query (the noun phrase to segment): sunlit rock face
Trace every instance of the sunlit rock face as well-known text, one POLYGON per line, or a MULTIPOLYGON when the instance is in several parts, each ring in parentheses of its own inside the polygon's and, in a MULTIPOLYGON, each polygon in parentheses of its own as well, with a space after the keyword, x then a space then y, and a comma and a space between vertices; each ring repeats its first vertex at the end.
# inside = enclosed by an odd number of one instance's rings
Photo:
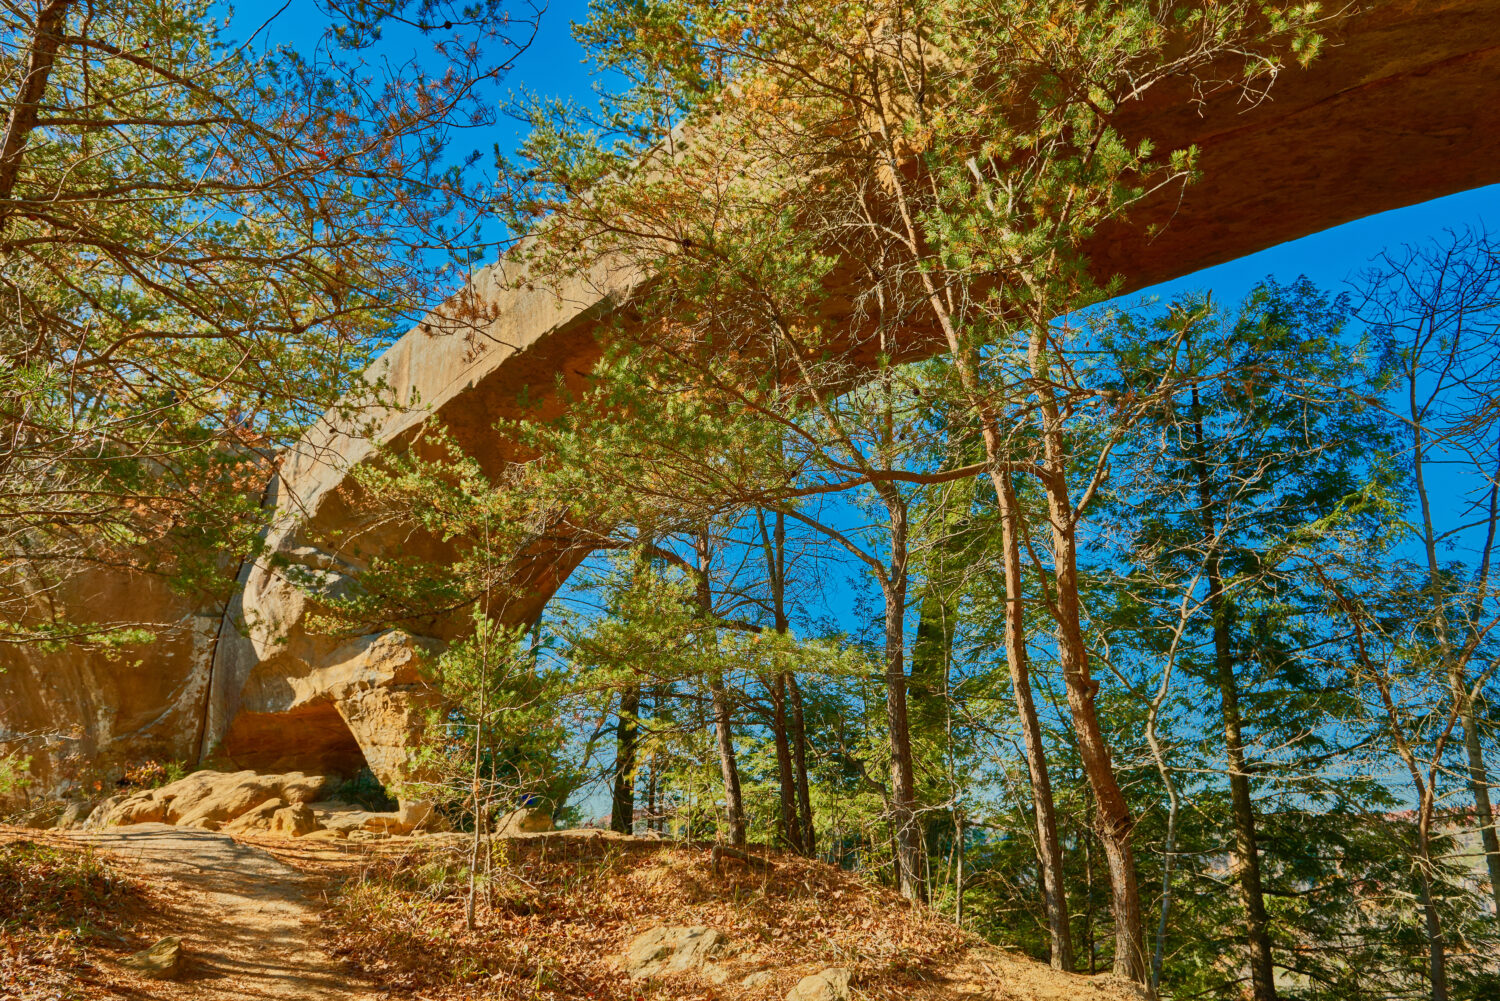
MULTIPOLYGON (((597 332, 644 277, 605 262, 562 288, 525 288, 505 263, 478 274, 464 306, 439 310, 391 348, 369 371, 394 394, 369 435, 325 419, 287 456, 268 495, 276 513, 268 547, 282 560, 252 563, 243 574, 244 591, 224 612, 173 596, 160 582, 100 571, 75 582, 52 599, 84 620, 138 622, 157 633, 154 642, 116 653, 0 648, 0 747, 26 748, 41 790, 57 789, 143 758, 195 761, 219 751, 238 766, 335 774, 367 764, 386 783, 403 776, 406 747, 435 698, 419 679, 418 654, 452 635, 452 622, 408 623, 419 639, 389 632, 350 640, 319 635, 308 620, 318 593, 339 593, 372 552, 395 546, 440 561, 442 544, 416 535, 384 538, 369 525, 348 470, 371 457, 376 441, 405 447, 425 420, 435 417, 492 474, 512 460, 491 430, 498 419, 553 417, 562 406, 558 385, 579 390, 598 355, 597 332), (304 568, 293 583, 287 565, 304 568)), ((1118 113, 1126 139, 1151 138, 1160 150, 1197 146, 1201 181, 1160 191, 1133 208, 1128 218, 1103 225, 1084 249, 1099 280, 1118 276, 1123 293, 1371 214, 1500 181, 1500 0, 1401 0, 1369 5, 1328 30, 1324 53, 1308 70, 1284 69, 1267 100, 1253 102, 1229 88, 1196 103, 1189 85, 1161 84, 1118 113)), ((515 567, 528 597, 504 611, 511 624, 530 620, 586 553, 557 537, 516 556, 515 567)), ((850 354, 862 358, 858 327, 850 317, 850 354)))
POLYGON ((424 681, 421 665, 434 646, 403 633, 392 631, 363 636, 341 645, 314 662, 280 656, 256 663, 239 689, 236 706, 222 717, 228 721, 217 755, 237 767, 272 772, 301 768, 348 776, 367 766, 383 784, 395 787, 410 776, 406 759, 429 715, 440 704, 437 695, 424 681))
POLYGON ((382 783, 393 787, 411 776, 406 757, 438 698, 422 677, 422 664, 437 644, 394 631, 310 645, 299 657, 284 648, 262 659, 247 638, 214 608, 205 613, 152 577, 94 573, 74 579, 69 594, 56 593, 53 600, 89 610, 95 622, 133 626, 152 632, 153 641, 106 650, 42 650, 0 644, 0 746, 31 757, 32 796, 91 796, 107 791, 128 766, 147 760, 196 764, 201 761, 269 773, 301 771, 348 778, 368 767, 382 783))
POLYGON ((61 792, 93 793, 94 784, 111 784, 125 766, 142 760, 195 761, 199 756, 213 647, 220 625, 219 608, 198 606, 170 590, 160 578, 97 569, 49 592, 47 607, 36 609, 39 619, 66 615, 108 627, 138 627, 155 636, 152 641, 113 648, 44 650, 33 646, 0 644, 0 748, 31 757, 32 794, 45 795, 61 792))

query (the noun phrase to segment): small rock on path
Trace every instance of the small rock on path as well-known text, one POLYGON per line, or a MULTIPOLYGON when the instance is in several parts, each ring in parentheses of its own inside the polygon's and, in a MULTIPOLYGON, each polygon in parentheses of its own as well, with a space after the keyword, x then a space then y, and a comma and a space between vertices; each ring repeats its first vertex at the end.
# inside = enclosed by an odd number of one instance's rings
POLYGON ((306 899, 312 880, 261 850, 215 832, 162 824, 146 824, 65 833, 69 836, 136 863, 147 875, 176 883, 191 891, 176 899, 185 955, 191 963, 192 997, 244 1001, 254 998, 305 1001, 367 1001, 382 996, 312 943, 318 916, 306 899))

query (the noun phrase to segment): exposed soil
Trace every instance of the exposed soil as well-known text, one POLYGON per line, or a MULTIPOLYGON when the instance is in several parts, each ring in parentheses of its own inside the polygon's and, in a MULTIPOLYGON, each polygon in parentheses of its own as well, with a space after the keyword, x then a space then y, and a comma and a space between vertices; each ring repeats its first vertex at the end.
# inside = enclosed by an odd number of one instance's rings
POLYGON ((169 1001, 184 999, 335 1001, 364 1001, 387 996, 315 945, 318 920, 317 898, 324 886, 321 879, 283 864, 263 850, 223 834, 159 824, 150 824, 91 831, 66 832, 67 838, 99 848, 123 860, 126 869, 150 881, 166 911, 153 922, 165 933, 181 935, 189 962, 187 973, 177 982, 116 984, 118 996, 169 1001))

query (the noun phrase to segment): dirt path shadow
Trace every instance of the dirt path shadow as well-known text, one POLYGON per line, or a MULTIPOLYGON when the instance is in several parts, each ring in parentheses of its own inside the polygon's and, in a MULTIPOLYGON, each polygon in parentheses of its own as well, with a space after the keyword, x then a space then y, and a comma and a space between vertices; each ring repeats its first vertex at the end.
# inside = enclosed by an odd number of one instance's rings
POLYGON ((143 875, 162 881, 158 886, 170 896, 189 960, 188 971, 177 984, 163 984, 157 997, 164 999, 195 998, 247 1001, 294 999, 301 1001, 362 1001, 390 996, 363 981, 315 945, 317 914, 309 899, 317 880, 283 864, 264 851, 215 832, 158 824, 69 832, 69 837, 121 857, 143 875))

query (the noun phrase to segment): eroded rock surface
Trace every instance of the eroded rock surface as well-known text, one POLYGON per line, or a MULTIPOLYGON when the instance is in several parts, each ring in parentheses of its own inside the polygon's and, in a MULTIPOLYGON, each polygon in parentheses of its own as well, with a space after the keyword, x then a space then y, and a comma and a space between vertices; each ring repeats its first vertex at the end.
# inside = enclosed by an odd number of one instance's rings
POLYGON ((91 813, 84 827, 94 829, 157 823, 235 834, 266 833, 296 838, 328 830, 336 832, 330 837, 345 837, 356 831, 406 835, 433 822, 431 805, 423 802, 405 804, 395 812, 381 813, 367 811, 348 803, 320 798, 335 784, 330 777, 300 773, 264 774, 248 770, 231 773, 203 770, 159 788, 131 794, 121 794, 104 801, 91 813))
POLYGON ((851 972, 845 968, 830 968, 802 978, 787 995, 786 1001, 849 1001, 850 989, 851 972))
POLYGON ((521 808, 501 816, 496 823, 495 832, 498 836, 510 836, 523 833, 536 833, 549 831, 555 828, 551 814, 544 810, 525 808, 521 808))
POLYGON ((266 775, 247 770, 233 773, 204 770, 158 788, 114 798, 100 805, 85 826, 92 828, 158 823, 217 830, 249 814, 270 819, 265 804, 279 801, 281 807, 317 800, 329 784, 329 777, 298 772, 266 775))
POLYGON ((163 938, 148 948, 133 954, 120 961, 125 966, 148 978, 157 979, 176 979, 182 971, 183 963, 183 951, 180 937, 172 936, 163 938))
POLYGON ((701 970, 723 951, 727 939, 719 932, 706 926, 660 927, 651 929, 634 938, 626 951, 625 970, 632 980, 701 970))

